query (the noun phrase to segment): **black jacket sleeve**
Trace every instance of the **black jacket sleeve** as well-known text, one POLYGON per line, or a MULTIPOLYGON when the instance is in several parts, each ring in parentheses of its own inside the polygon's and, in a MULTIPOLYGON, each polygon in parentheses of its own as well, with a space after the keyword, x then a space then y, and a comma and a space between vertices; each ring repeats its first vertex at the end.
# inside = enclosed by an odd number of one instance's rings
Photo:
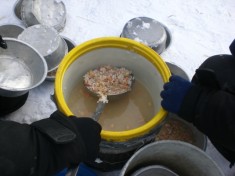
POLYGON ((0 121, 0 175, 5 176, 11 176, 20 175, 25 176, 32 175, 43 176, 52 175, 66 167, 76 164, 85 159, 87 154, 86 148, 83 140, 81 136, 74 125, 69 118, 65 118, 60 116, 53 117, 53 114, 50 118, 41 120, 30 125, 24 124, 20 124, 15 122, 9 121, 0 121), (68 135, 64 136, 65 131, 68 135), (49 124, 46 128, 45 124, 49 124), (66 139, 68 136, 68 140, 66 139))
POLYGON ((187 95, 187 96, 184 100, 182 107, 179 113, 180 116, 189 121, 193 122, 199 129, 210 137, 221 143, 228 148, 230 148, 235 151, 235 141, 231 139, 235 139, 235 117, 234 119, 235 111, 235 96, 227 92, 220 90, 214 90, 202 87, 194 86, 187 95), (192 101, 191 97, 195 97, 196 100, 192 101), (191 109, 191 111, 188 110, 191 109))
POLYGON ((221 90, 216 90, 205 87, 194 85, 192 89, 189 91, 184 100, 180 110, 179 115, 186 120, 193 123, 198 129, 208 136, 217 149, 233 164, 235 161, 235 95, 225 91, 221 90))
POLYGON ((35 133, 33 129, 31 129, 29 125, 25 125, 14 122, 6 121, 0 121, 0 171, 1 175, 8 176, 20 174, 21 175, 29 175, 34 172, 36 166, 37 158, 36 152, 37 148, 35 147, 36 145, 35 133))
POLYGON ((178 114, 180 116, 186 120, 193 123, 198 129, 208 136, 211 141, 221 154, 230 161, 232 165, 235 163, 235 76, 235 39, 230 46, 230 50, 233 55, 216 55, 208 58, 199 68, 199 72, 196 72, 192 80, 193 86, 186 95, 181 106, 181 108, 178 114))

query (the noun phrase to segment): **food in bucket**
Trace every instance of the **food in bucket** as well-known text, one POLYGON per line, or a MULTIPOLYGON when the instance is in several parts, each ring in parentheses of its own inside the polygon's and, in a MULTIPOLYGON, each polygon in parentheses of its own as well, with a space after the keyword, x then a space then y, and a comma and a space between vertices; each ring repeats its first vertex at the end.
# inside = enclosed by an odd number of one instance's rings
MULTIPOLYGON (((130 130, 141 126, 147 123, 155 114, 154 109, 154 103, 152 98, 148 90, 142 82, 136 79, 134 85, 132 89, 126 96, 122 96, 119 100, 109 101, 100 117, 99 122, 101 125, 103 130, 112 131, 121 131, 130 130)), ((97 97, 93 95, 87 91, 83 84, 83 79, 81 79, 72 90, 68 98, 68 106, 76 117, 91 117, 97 105, 97 97)))
POLYGON ((118 95, 127 92, 131 90, 132 83, 134 78, 132 72, 123 67, 116 67, 109 65, 105 65, 93 70, 88 71, 84 76, 84 85, 92 92, 98 95, 99 97, 98 103, 99 102, 107 103, 108 101, 107 96, 112 95, 118 95))

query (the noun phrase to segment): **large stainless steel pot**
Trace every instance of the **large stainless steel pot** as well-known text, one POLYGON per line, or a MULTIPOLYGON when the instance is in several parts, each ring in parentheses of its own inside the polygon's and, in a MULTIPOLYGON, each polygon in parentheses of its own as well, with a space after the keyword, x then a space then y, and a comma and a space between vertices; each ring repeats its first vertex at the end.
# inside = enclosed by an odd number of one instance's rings
POLYGON ((168 168, 175 173, 181 176, 225 176, 221 170, 213 160, 202 150, 190 144, 184 142, 178 141, 174 141, 168 140, 170 141, 165 141, 155 142, 147 145, 139 150, 130 158, 121 171, 120 176, 125 176, 130 175, 140 168, 155 165, 161 165, 168 168))

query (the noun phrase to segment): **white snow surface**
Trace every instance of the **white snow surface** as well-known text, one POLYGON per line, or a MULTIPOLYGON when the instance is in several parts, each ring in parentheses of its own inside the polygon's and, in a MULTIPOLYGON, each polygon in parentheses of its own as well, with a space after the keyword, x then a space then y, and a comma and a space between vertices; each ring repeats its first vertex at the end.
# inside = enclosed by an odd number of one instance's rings
MULTIPOLYGON (((88 40, 99 37, 110 36, 120 36, 123 28, 127 21, 133 18, 144 16, 152 18, 162 23, 168 27, 172 36, 172 42, 169 48, 160 55, 164 60, 175 64, 182 68, 188 75, 191 79, 197 67, 210 56, 221 54, 230 54, 229 46, 235 37, 235 1, 233 0, 141 0, 74 0, 62 0, 65 4, 67 14, 66 25, 64 29, 60 34, 71 39, 78 45, 88 40)), ((54 83, 46 81, 42 84, 29 92, 29 96, 24 106, 3 119, 16 121, 22 123, 31 123, 38 120, 49 117, 51 113, 56 110, 54 103, 50 100, 50 95, 54 93, 54 83)), ((23 24, 14 14, 14 8, 15 0, 0 0, 0 25, 7 24, 17 24, 23 26, 23 24)), ((235 168, 229 169, 229 164, 213 147, 209 142, 207 152, 223 170, 226 176, 235 176, 235 168)))

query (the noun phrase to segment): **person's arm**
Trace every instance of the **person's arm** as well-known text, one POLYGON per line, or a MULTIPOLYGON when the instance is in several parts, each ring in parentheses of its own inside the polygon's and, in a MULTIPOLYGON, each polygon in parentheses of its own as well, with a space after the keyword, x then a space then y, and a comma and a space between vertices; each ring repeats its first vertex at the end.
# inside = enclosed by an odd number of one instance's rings
POLYGON ((214 56, 209 58, 197 69, 195 74, 192 80, 193 86, 187 93, 182 103, 181 108, 178 113, 187 120, 192 122, 202 131, 210 137, 216 139, 217 142, 222 143, 226 148, 230 148, 235 151, 235 142, 233 142, 235 138, 235 117, 234 119, 235 111, 235 97, 234 76, 232 71, 234 66, 235 52, 235 41, 234 39, 229 48, 232 54, 231 56, 227 55, 214 56))
POLYGON ((0 173, 11 176, 16 175, 40 175, 49 176, 58 172, 67 167, 80 164, 79 162, 95 159, 98 153, 99 145, 101 139, 100 135, 101 127, 97 122, 89 118, 67 117, 57 111, 52 114, 50 118, 37 121, 30 125, 7 121, 0 121, 0 173))
POLYGON ((214 90, 203 87, 196 86, 191 89, 185 97, 178 115, 188 121, 190 121, 201 131, 208 136, 211 141, 217 149, 231 164, 232 167, 235 162, 235 115, 235 95, 222 90, 214 90), (191 97, 196 98, 193 102, 191 97))
POLYGON ((172 76, 169 81, 169 82, 164 85, 164 89, 161 93, 162 101, 162 107, 168 111, 177 114, 182 118, 189 122, 193 123, 198 129, 208 136, 213 143, 220 152, 233 164, 235 160, 235 120, 234 116, 235 112, 235 95, 213 86, 212 87, 199 85, 196 85, 178 76, 172 76))
POLYGON ((182 103, 181 108, 177 114, 188 121, 191 121, 196 127, 210 138, 214 140, 219 143, 222 143, 225 147, 235 151, 235 95, 229 93, 222 90, 216 90, 204 87, 194 85, 188 92, 185 97, 182 103))

